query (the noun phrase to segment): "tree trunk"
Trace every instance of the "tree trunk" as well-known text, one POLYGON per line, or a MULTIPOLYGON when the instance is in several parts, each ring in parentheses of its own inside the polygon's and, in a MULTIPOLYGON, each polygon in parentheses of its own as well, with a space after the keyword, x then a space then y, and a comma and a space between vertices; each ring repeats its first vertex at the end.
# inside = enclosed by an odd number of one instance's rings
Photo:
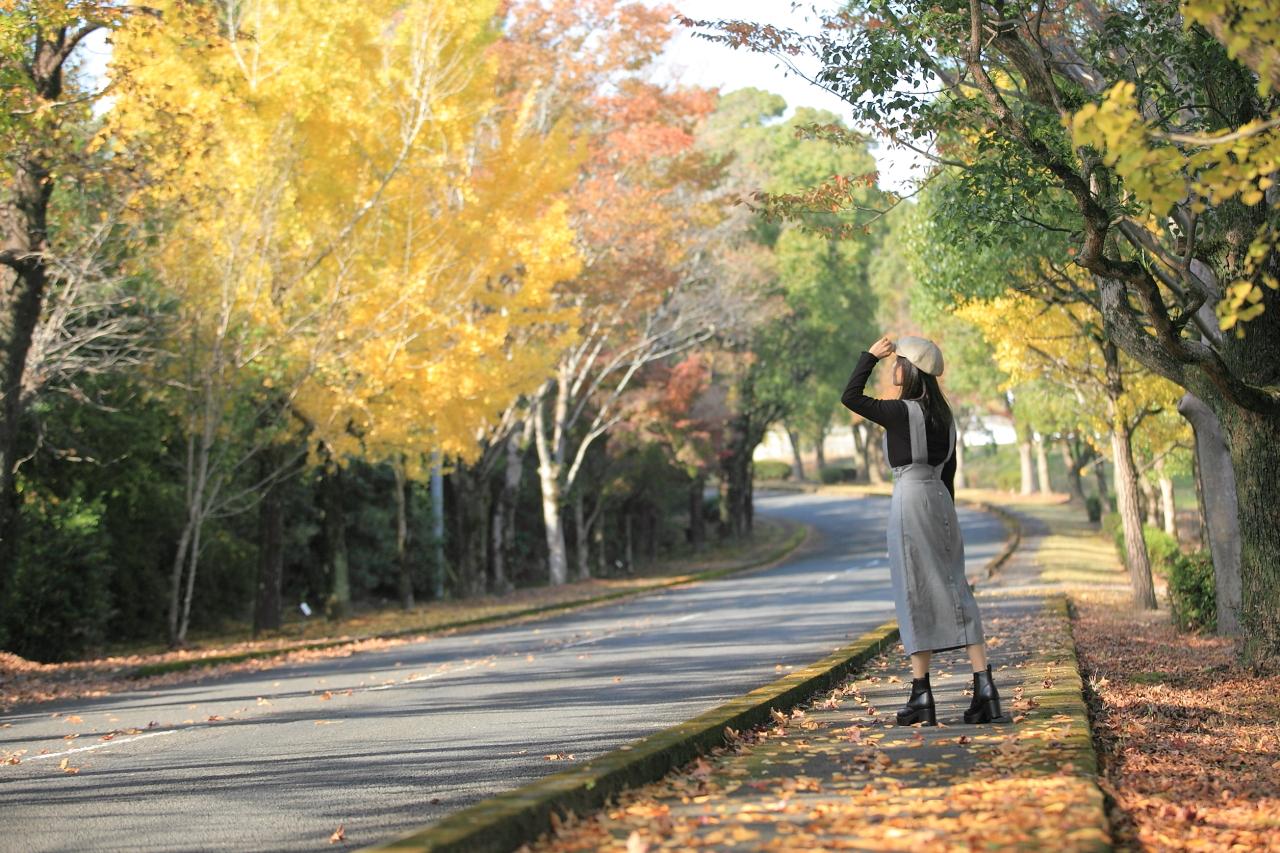
POLYGON ((1140 491, 1140 513, 1144 520, 1144 524, 1153 527, 1160 528, 1161 524, 1158 514, 1159 508, 1159 503, 1156 497, 1155 487, 1148 477, 1140 475, 1137 478, 1140 491))
POLYGON ((965 457, 964 430, 963 423, 958 423, 955 448, 955 452, 956 466, 954 476, 954 486, 957 490, 966 488, 967 484, 965 472, 965 457))
POLYGON ((454 566, 457 584, 463 596, 481 595, 485 592, 488 569, 489 524, 491 520, 491 489, 482 472, 471 466, 458 463, 449 475, 454 500, 451 518, 454 529, 451 545, 455 558, 454 566))
POLYGON ((597 523, 593 525, 592 535, 596 546, 597 572, 596 577, 605 577, 613 573, 609 571, 607 554, 606 550, 605 527, 606 518, 601 511, 602 501, 598 499, 597 507, 593 514, 599 516, 597 523))
POLYGON ((1026 427, 1019 423, 1015 422, 1020 463, 1020 472, 1021 476, 1020 495, 1031 495, 1035 490, 1032 445, 1026 427))
POLYGON ((1048 494, 1052 492, 1052 486, 1049 475, 1049 468, 1044 436, 1037 433, 1034 438, 1034 442, 1039 490, 1040 494, 1048 494))
POLYGON ((589 558, 589 535, 588 524, 584 508, 584 499, 579 489, 573 499, 574 511, 575 537, 577 560, 578 580, 589 580, 591 576, 589 558))
POLYGON ((790 442, 793 454, 793 479, 801 483, 807 479, 801 452, 800 438, 797 431, 789 426, 785 426, 785 430, 790 442))
POLYGON ((646 513, 646 558, 647 562, 650 566, 656 562, 660 528, 658 515, 655 508, 649 507, 646 513))
POLYGON ((1105 512, 1109 511, 1110 503, 1105 470, 1105 459, 1100 453, 1095 456, 1093 463, 1093 472, 1095 479, 1095 483, 1099 499, 1105 512))
POLYGON ((511 430, 506 442, 506 455, 503 482, 497 501, 493 526, 493 589, 496 594, 505 594, 512 590, 513 586, 509 578, 508 563, 515 538, 515 516, 524 467, 524 451, 532 437, 534 425, 531 417, 526 417, 523 428, 511 430))
POLYGON ((255 639, 262 631, 278 631, 281 626, 281 598, 284 550, 283 483, 276 481, 268 487, 259 504, 258 523, 258 570, 254 610, 253 633, 255 639))
POLYGON ((1225 407, 1218 414, 1231 453, 1235 477, 1240 536, 1241 607, 1239 621, 1241 636, 1245 638, 1244 659, 1255 665, 1280 662, 1280 504, 1276 492, 1280 477, 1280 418, 1270 419, 1264 415, 1235 407, 1225 407))
POLYGON ((866 422, 858 422, 850 425, 853 440, 854 454, 853 458, 854 472, 854 481, 860 483, 867 482, 869 478, 868 471, 869 460, 866 422))
POLYGON ((728 451, 722 458, 720 476, 720 520, 723 534, 736 538, 746 535, 750 527, 749 517, 751 466, 750 454, 755 446, 749 443, 748 428, 739 416, 730 424, 730 437, 728 451))
POLYGON ((625 566, 625 571, 629 574, 633 573, 634 569, 633 532, 633 517, 631 511, 624 511, 625 566))
POLYGON ((327 618, 335 620, 343 618, 349 614, 351 603, 349 564, 345 530, 345 515, 343 501, 342 469, 333 459, 327 459, 320 479, 323 510, 323 535, 326 573, 329 580, 329 593, 325 607, 327 618))
MULTIPOLYGON (((562 585, 568 581, 567 555, 562 516, 560 485, 559 479, 561 466, 557 460, 548 435, 545 401, 540 396, 535 402, 532 415, 535 425, 535 438, 539 459, 538 473, 541 491, 541 502, 545 534, 548 550, 548 574, 551 585, 562 585)), ((563 392, 557 396, 563 398, 563 392)))
POLYGON ((408 484, 403 457, 394 460, 392 466, 395 477, 396 533, 396 558, 398 570, 398 591, 402 610, 411 610, 415 607, 412 567, 408 550, 408 527, 407 520, 408 484))
MULTIPOLYGON (((1220 421, 1202 400, 1188 392, 1179 400, 1178 409, 1193 427, 1195 438, 1195 456, 1198 480, 1201 484, 1204 508, 1202 534, 1207 538, 1215 572, 1215 586, 1218 632, 1227 635, 1240 634, 1240 614, 1243 593, 1241 520, 1237 502, 1240 491, 1237 486, 1232 452, 1227 446, 1220 421)), ((1274 493, 1268 500, 1275 501, 1274 493)))
POLYGON ((445 581, 447 570, 445 551, 445 537, 443 481, 440 452, 433 453, 430 483, 433 546, 435 558, 434 600, 443 600, 445 596, 445 581))
POLYGON ((825 427, 814 436, 815 459, 817 479, 821 482, 823 469, 826 467, 825 452, 825 443, 826 429, 825 427))
POLYGON ((57 141, 60 110, 47 107, 61 99, 64 81, 63 67, 77 42, 91 26, 73 35, 65 25, 42 27, 23 43, 23 62, 9 68, 16 77, 26 77, 36 97, 31 119, 24 119, 15 114, 6 117, 6 121, 41 121, 45 137, 40 144, 6 146, 7 185, 0 194, 0 264, 12 271, 12 276, 0 276, 0 601, 6 592, 14 556, 18 507, 16 481, 20 428, 26 406, 23 387, 34 332, 39 321, 50 280, 49 259, 55 255, 49 239, 48 212, 57 177, 55 154, 62 143, 57 141))
MULTIPOLYGON (((1198 549, 1202 551, 1211 551, 1209 535, 1209 527, 1204 490, 1204 479, 1201 475, 1198 451, 1192 454, 1192 472, 1195 488, 1197 504, 1198 538, 1198 549)), ((1217 572, 1215 559, 1215 578, 1217 572)))
POLYGON ((868 465, 867 469, 869 482, 874 485, 885 483, 884 468, 887 462, 884 457, 884 450, 881 440, 884 431, 878 427, 870 429, 866 445, 868 465))
POLYGON ((1141 609, 1156 609, 1156 603, 1149 559, 1146 549, 1137 499, 1138 484, 1132 457, 1130 432, 1122 416, 1117 416, 1112 435, 1112 441, 1116 470, 1116 490, 1124 535, 1127 565, 1132 586, 1134 604, 1141 609))
POLYGON ((1172 479, 1162 473, 1159 479, 1159 486, 1161 497, 1161 506, 1164 530, 1167 534, 1177 539, 1178 534, 1174 493, 1174 484, 1172 479))
POLYGON ((1068 488, 1072 501, 1077 501, 1083 506, 1086 502, 1080 470, 1080 465, 1073 452, 1071 445, 1071 439, 1067 436, 1063 436, 1059 443, 1068 483, 1068 488))
POLYGON ((704 495, 707 477, 701 470, 692 480, 689 491, 689 505, 690 527, 689 539, 692 550, 696 553, 703 549, 706 539, 706 526, 704 514, 704 495))

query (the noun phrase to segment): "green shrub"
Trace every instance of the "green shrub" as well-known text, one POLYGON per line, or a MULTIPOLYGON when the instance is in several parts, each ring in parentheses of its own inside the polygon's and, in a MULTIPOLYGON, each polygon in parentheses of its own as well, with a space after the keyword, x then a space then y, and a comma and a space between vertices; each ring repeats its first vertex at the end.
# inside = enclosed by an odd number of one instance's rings
POLYGON ((1088 520, 1091 522, 1099 522, 1102 516, 1102 501, 1095 495, 1088 495, 1085 502, 1088 520))
POLYGON ((786 480, 791 476, 792 466, 788 463, 777 460, 764 460, 753 463, 754 478, 760 480, 786 480))
POLYGON ((824 466, 820 471, 820 481, 825 484, 830 484, 842 482, 852 482, 855 478, 855 473, 854 469, 848 467, 832 466, 824 466))
POLYGON ((4 648, 26 658, 41 662, 54 662, 70 659, 101 647, 111 610, 109 590, 109 539, 102 529, 103 507, 100 500, 86 501, 78 495, 63 499, 26 490, 20 511, 18 545, 14 570, 0 610, 4 648))
POLYGON ((1145 526, 1143 531, 1147 551, 1150 557, 1153 573, 1168 578, 1173 569, 1175 564, 1182 556, 1181 549, 1175 537, 1156 527, 1145 526))
POLYGON ((1190 554, 1180 554, 1173 560, 1168 577, 1168 589, 1172 613, 1176 623, 1181 630, 1197 631, 1201 630, 1213 632, 1216 628, 1216 603, 1214 570, 1210 553, 1203 551, 1190 554))
MULTIPOLYGON (((1162 577, 1168 577, 1176 560, 1181 556, 1181 550, 1176 539, 1159 528, 1144 524, 1143 532, 1145 546, 1150 560, 1153 573, 1162 577)), ((1126 555, 1123 527, 1119 513, 1112 512, 1101 516, 1102 529, 1113 538, 1118 552, 1124 561, 1126 555)))

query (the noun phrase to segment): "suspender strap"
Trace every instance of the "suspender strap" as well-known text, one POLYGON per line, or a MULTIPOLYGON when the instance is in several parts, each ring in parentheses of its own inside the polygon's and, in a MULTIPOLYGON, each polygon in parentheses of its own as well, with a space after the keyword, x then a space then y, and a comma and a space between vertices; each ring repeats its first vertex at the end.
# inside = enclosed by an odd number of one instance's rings
POLYGON ((913 400, 907 400, 906 404, 908 408, 911 460, 913 464, 928 464, 928 456, 924 417, 920 404, 913 400))

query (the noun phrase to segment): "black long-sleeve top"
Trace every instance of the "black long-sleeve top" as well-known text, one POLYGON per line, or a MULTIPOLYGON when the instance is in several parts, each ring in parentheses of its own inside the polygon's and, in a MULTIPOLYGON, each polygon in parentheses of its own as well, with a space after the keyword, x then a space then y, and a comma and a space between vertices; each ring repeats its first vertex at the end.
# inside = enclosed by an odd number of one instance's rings
MULTIPOLYGON (((900 399, 881 400, 862 393, 878 360, 869 352, 863 351, 842 395, 841 402, 848 409, 885 428, 887 436, 888 462, 894 467, 911 463, 910 431, 907 404, 900 399)), ((931 428, 926 418, 926 435, 929 465, 941 464, 948 453, 950 423, 944 424, 941 429, 931 428)), ((956 458, 953 452, 942 470, 941 477, 954 501, 954 479, 956 467, 956 458)))

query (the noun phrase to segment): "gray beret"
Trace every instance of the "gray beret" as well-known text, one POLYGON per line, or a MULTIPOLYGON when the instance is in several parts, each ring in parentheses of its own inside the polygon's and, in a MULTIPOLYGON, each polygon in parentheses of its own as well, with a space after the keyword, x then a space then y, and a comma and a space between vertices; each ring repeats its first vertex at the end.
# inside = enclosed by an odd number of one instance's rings
POLYGON ((917 369, 937 377, 943 373, 944 365, 942 353, 935 343, 925 338, 910 336, 905 336, 898 339, 895 345, 895 353, 909 360, 917 369))

